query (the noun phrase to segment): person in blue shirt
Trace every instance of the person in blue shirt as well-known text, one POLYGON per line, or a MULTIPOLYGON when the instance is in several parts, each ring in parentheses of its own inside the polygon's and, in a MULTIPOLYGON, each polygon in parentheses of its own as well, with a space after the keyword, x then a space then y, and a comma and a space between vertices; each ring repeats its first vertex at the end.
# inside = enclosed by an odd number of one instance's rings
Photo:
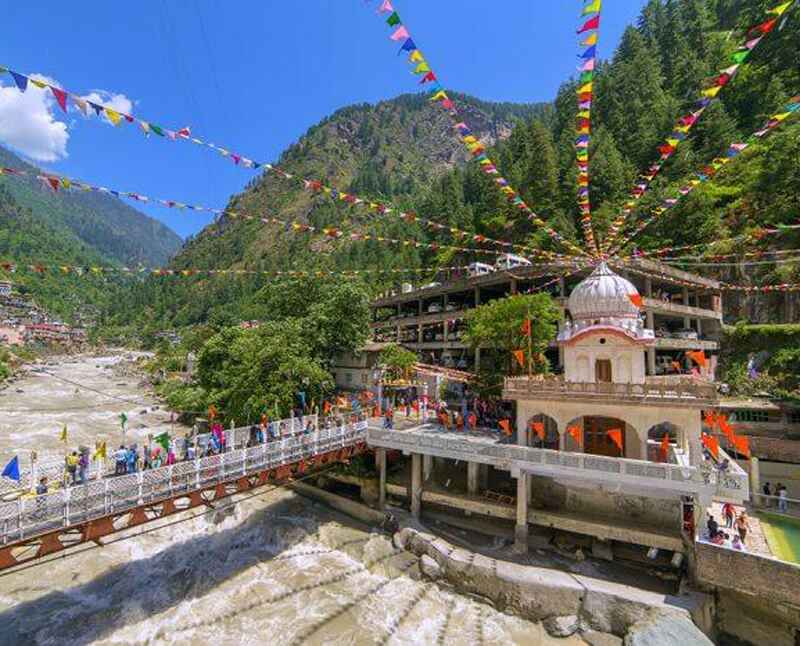
POLYGON ((129 448, 127 455, 127 474, 136 473, 138 464, 138 451, 135 444, 129 448))

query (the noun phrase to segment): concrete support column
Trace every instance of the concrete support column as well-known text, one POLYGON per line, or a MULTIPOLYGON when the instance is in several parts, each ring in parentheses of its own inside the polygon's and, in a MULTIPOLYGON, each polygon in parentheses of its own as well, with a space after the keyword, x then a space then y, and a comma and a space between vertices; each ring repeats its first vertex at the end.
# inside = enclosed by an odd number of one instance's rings
POLYGON ((421 298, 418 302, 418 314, 421 315, 424 313, 423 301, 421 298))
POLYGON ((566 431, 559 433, 559 450, 561 451, 565 451, 566 449, 566 435, 567 435, 566 431))
POLYGON ((410 487, 411 489, 409 493, 411 512, 413 517, 419 519, 421 513, 422 491, 422 455, 417 453, 412 453, 410 487))
POLYGON ((691 329, 691 318, 689 317, 684 317, 683 322, 684 320, 684 329, 691 329))
POLYGON ((515 540, 514 551, 518 553, 527 553, 528 549, 528 495, 529 491, 528 482, 528 473, 520 472, 517 479, 517 511, 515 531, 515 540))
POLYGON ((698 337, 702 337, 703 332, 702 329, 702 323, 701 319, 698 318, 696 321, 696 328, 698 335, 698 337))
POLYGON ((682 302, 683 304, 688 306, 689 304, 689 292, 687 287, 683 287, 682 290, 682 302))
POLYGON ((475 349, 475 372, 478 372, 480 368, 481 352, 481 351, 480 347, 479 347, 475 349))
POLYGON ((467 489, 469 494, 477 495, 479 488, 479 471, 480 463, 474 462, 467 462, 467 489))
POLYGON ((517 280, 514 278, 511 279, 510 291, 511 295, 516 295, 518 292, 517 280))
POLYGON ((422 343, 424 342, 423 329, 423 324, 420 323, 418 326, 418 343, 422 343))
POLYGON ((649 278, 645 278, 645 296, 649 298, 652 298, 652 279, 648 277, 649 278))
POLYGON ((386 449, 377 447, 375 457, 379 474, 379 499, 378 503, 379 509, 383 510, 385 508, 386 500, 386 480, 387 472, 386 449))
POLYGON ((429 480, 432 474, 434 463, 434 459, 432 455, 424 454, 423 457, 423 481, 426 482, 429 480))
POLYGON ((566 296, 565 278, 559 278, 558 284, 559 286, 559 294, 561 298, 565 298, 566 296))
POLYGON ((474 292, 475 307, 478 307, 480 304, 480 287, 476 286, 475 285, 474 292))
POLYGON ((481 490, 485 491, 489 489, 489 483, 490 465, 486 464, 479 464, 479 485, 481 490))
POLYGON ((654 347, 650 347, 646 349, 647 367, 647 375, 652 376, 656 374, 656 351, 654 347))
POLYGON ((641 443, 640 452, 640 460, 649 460, 648 453, 648 439, 646 433, 643 438, 640 438, 641 443))
POLYGON ((655 328, 654 319, 654 314, 652 310, 647 310, 646 313, 646 322, 645 327, 649 329, 653 329, 655 328))
POLYGON ((755 495, 761 493, 759 459, 756 457, 751 457, 749 464, 749 473, 751 497, 756 506, 760 507, 769 502, 769 501, 764 500, 755 495))

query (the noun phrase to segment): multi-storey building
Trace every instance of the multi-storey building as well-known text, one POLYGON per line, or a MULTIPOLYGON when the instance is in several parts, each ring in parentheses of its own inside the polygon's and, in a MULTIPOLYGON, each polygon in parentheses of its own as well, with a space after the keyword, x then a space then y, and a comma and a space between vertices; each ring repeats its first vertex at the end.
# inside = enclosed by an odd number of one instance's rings
MULTIPOLYGON (((462 338, 467 313, 478 305, 513 294, 537 289, 560 273, 565 273, 563 267, 547 267, 539 265, 492 271, 481 275, 464 276, 442 284, 434 283, 419 289, 408 289, 379 298, 373 302, 373 338, 377 341, 394 341, 418 352, 424 362, 475 371, 485 349, 470 350, 462 338)), ((720 283, 653 261, 641 259, 626 264, 618 270, 635 285, 642 296, 644 326, 654 332, 654 343, 648 346, 646 353, 646 374, 652 376, 685 371, 690 368, 684 352, 703 350, 709 358, 710 374, 714 372, 721 333, 722 313, 720 283)), ((584 270, 546 287, 553 294, 567 319, 569 311, 566 295, 590 270, 584 270)), ((550 354, 553 367, 563 368, 563 353, 554 342, 550 354)))

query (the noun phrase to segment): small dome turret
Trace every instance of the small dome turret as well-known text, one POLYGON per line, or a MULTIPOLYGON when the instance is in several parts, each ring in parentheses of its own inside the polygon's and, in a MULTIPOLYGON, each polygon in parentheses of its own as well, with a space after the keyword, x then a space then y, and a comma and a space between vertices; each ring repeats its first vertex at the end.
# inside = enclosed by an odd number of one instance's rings
POLYGON ((638 319, 641 311, 635 301, 639 301, 639 293, 633 284, 629 281, 610 270, 606 263, 602 261, 591 274, 574 288, 568 300, 568 308, 574 322, 603 319, 638 319))

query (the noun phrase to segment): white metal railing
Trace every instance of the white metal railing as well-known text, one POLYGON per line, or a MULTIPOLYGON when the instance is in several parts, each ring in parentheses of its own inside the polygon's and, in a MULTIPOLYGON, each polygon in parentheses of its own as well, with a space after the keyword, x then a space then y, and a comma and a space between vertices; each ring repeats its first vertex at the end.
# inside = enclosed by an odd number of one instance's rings
POLYGON ((778 513, 800 518, 800 499, 786 497, 782 497, 775 495, 769 495, 753 492, 753 499, 755 506, 765 511, 778 513))
POLYGON ((0 503, 0 544, 7 544, 146 504, 152 503, 247 475, 290 464, 328 452, 351 446, 366 439, 367 421, 361 421, 330 429, 321 429, 308 434, 296 434, 247 448, 236 449, 202 458, 130 474, 103 478, 42 495, 25 497, 9 502, 0 503))
POLYGON ((594 481, 607 480, 689 493, 702 491, 711 495, 740 502, 749 498, 749 482, 746 473, 737 465, 724 475, 717 469, 623 458, 616 458, 584 453, 545 449, 509 444, 491 443, 466 437, 456 437, 423 430, 400 432, 370 428, 367 437, 368 443, 373 446, 402 450, 407 453, 423 453, 452 459, 491 464, 503 469, 527 471, 540 474, 569 475, 594 481))
MULTIPOLYGON (((32 472, 29 464, 21 465, 20 480, 16 481, 0 477, 0 498, 33 490, 40 478, 47 477, 51 485, 64 482, 66 475, 64 456, 49 458, 40 458, 36 465, 36 473, 32 472)), ((284 438, 302 433, 310 421, 314 429, 318 429, 319 419, 317 415, 280 419, 270 423, 271 435, 284 438)), ((114 446, 108 446, 108 453, 110 457, 102 461, 91 461, 85 472, 86 480, 97 479, 114 473, 115 463, 113 458, 114 446)), ((250 426, 225 429, 225 451, 243 448, 248 444, 250 437, 250 426)), ((210 442, 211 432, 197 435, 197 446, 202 449, 210 442)), ((128 443, 135 443, 141 447, 142 441, 128 443)), ((173 439, 183 441, 183 437, 173 439)), ((192 437, 192 444, 195 445, 192 437)))

